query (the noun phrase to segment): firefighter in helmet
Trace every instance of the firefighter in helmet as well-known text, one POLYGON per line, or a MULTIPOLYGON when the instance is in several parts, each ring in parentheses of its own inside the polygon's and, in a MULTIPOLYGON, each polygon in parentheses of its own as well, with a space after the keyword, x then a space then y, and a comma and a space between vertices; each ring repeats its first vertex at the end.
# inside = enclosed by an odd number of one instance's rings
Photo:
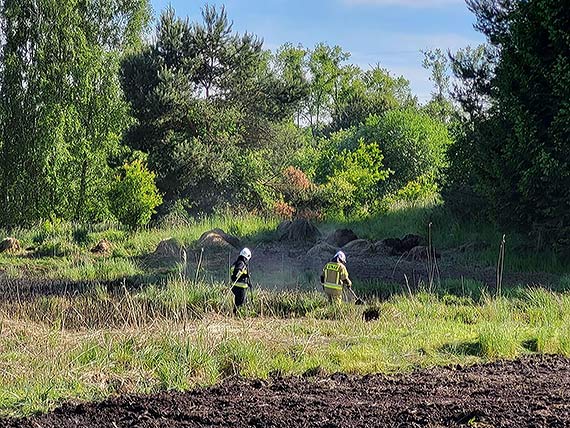
POLYGON ((244 304, 246 300, 246 293, 248 288, 252 287, 249 274, 249 265, 248 263, 252 255, 251 251, 247 248, 243 248, 238 257, 231 267, 231 276, 232 286, 231 290, 234 295, 234 302, 233 313, 237 315, 238 308, 244 304))
POLYGON ((321 283, 330 303, 340 304, 342 301, 343 291, 343 287, 351 287, 352 283, 349 277, 346 265, 346 256, 344 252, 338 251, 332 259, 324 267, 321 277, 321 283))

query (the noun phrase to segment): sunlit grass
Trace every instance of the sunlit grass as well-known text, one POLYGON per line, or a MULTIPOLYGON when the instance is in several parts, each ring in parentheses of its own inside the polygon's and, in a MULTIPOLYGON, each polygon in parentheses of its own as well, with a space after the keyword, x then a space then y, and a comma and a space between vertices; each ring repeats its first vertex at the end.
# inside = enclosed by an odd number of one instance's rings
POLYGON ((484 295, 479 298, 424 292, 396 295, 385 301, 370 302, 378 311, 378 320, 365 322, 362 316, 363 307, 346 304, 340 307, 329 306, 322 294, 295 292, 273 293, 257 291, 238 317, 231 317, 231 295, 223 285, 173 281, 163 286, 154 286, 138 291, 123 289, 111 291, 98 286, 84 296, 68 297, 57 296, 1 303, 0 312, 0 413, 21 415, 52 408, 63 400, 75 398, 92 400, 118 393, 147 393, 171 389, 185 390, 197 385, 210 385, 234 375, 265 379, 272 374, 291 375, 341 372, 361 374, 372 373, 396 373, 433 365, 468 364, 502 358, 513 358, 531 352, 547 352, 570 356, 570 295, 532 288, 522 289, 509 298, 484 295))
POLYGON ((0 268, 8 278, 24 277, 55 278, 75 280, 112 280, 126 277, 130 278, 143 275, 166 274, 173 272, 172 266, 146 266, 145 258, 153 253, 160 241, 172 238, 182 247, 193 247, 204 232, 215 228, 219 228, 242 239, 244 243, 249 245, 271 238, 279 220, 249 214, 233 215, 228 213, 210 216, 202 219, 188 219, 179 224, 157 227, 144 228, 134 232, 124 230, 113 224, 85 225, 76 225, 64 222, 53 224, 45 222, 29 229, 21 228, 9 231, 0 231, 0 237, 9 235, 17 238, 24 249, 16 254, 6 253, 0 254, 0 268), (111 254, 94 255, 90 251, 101 239, 111 242, 111 254))

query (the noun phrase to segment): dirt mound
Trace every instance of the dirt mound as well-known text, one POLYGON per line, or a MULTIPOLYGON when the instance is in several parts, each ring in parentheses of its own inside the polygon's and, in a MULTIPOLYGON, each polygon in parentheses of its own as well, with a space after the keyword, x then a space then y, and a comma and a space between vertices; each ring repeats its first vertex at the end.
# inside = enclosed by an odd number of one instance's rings
POLYGON ((342 247, 342 251, 349 257, 354 256, 361 256, 369 254, 374 253, 375 249, 374 244, 370 241, 363 239, 358 239, 353 241, 352 241, 342 247))
POLYGON ((0 241, 0 253, 5 252, 16 252, 21 250, 21 244, 16 238, 8 237, 0 241))
POLYGON ((178 241, 174 238, 169 238, 159 242, 153 254, 156 257, 163 258, 180 257, 181 252, 183 248, 178 241))
POLYGON ((198 245, 200 248, 213 249, 240 249, 240 241, 237 237, 230 235, 226 233, 221 229, 216 228, 206 232, 202 234, 198 241, 198 245))
POLYGON ((570 359, 553 356, 533 356, 514 361, 501 361, 484 365, 427 369, 398 376, 369 375, 361 376, 338 374, 322 377, 318 366, 310 368, 305 377, 281 378, 277 377, 266 380, 248 380, 232 378, 218 386, 186 392, 166 392, 152 396, 120 396, 100 403, 68 404, 51 413, 24 419, 0 419, 0 427, 41 427, 46 428, 135 426, 140 427, 257 427, 272 428, 284 426, 293 427, 492 427, 496 428, 519 427, 570 427, 570 359))
POLYGON ((320 242, 314 246, 306 253, 306 257, 311 264, 323 264, 329 261, 335 254, 339 249, 325 242, 320 242))
POLYGON ((327 237, 326 242, 331 245, 337 247, 342 247, 350 242, 358 239, 357 235, 353 231, 349 229, 337 229, 334 233, 327 237))
POLYGON ((321 234, 317 227, 309 221, 304 219, 297 219, 293 221, 285 221, 280 224, 277 229, 278 239, 282 241, 309 242, 315 242, 320 238, 321 234))
POLYGON ((90 251, 95 254, 102 254, 100 255, 109 254, 111 251, 112 247, 111 243, 108 240, 104 239, 100 241, 90 250, 90 251))
POLYGON ((424 238, 418 235, 409 234, 401 238, 390 238, 383 240, 384 244, 392 249, 392 255, 401 255, 408 252, 414 248, 420 246, 425 246, 426 242, 424 238))
POLYGON ((377 255, 382 256, 389 256, 391 253, 391 248, 387 246, 384 242, 385 241, 377 241, 373 244, 374 246, 374 251, 377 255))

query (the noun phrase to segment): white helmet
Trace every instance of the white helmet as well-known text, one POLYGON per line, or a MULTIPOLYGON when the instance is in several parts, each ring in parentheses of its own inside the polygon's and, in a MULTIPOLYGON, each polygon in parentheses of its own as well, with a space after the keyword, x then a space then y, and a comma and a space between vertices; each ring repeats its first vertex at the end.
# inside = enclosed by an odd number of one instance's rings
POLYGON ((250 260, 252 255, 250 250, 247 248, 243 248, 240 253, 240 256, 242 256, 248 261, 250 260))
POLYGON ((346 256, 344 252, 340 251, 339 251, 335 254, 334 258, 340 261, 344 264, 346 264, 346 256))

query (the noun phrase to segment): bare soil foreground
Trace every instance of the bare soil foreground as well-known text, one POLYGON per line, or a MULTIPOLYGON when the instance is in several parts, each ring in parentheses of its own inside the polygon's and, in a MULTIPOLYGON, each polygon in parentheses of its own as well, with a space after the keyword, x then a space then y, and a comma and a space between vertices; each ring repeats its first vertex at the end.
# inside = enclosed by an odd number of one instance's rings
POLYGON ((0 419, 1 427, 284 427, 546 427, 570 427, 570 359, 553 356, 531 356, 520 360, 467 367, 436 368, 397 376, 372 375, 363 377, 338 374, 326 377, 273 378, 267 381, 231 379, 218 386, 185 393, 170 392, 152 396, 122 396, 96 404, 68 404, 48 414, 28 419, 0 419))

